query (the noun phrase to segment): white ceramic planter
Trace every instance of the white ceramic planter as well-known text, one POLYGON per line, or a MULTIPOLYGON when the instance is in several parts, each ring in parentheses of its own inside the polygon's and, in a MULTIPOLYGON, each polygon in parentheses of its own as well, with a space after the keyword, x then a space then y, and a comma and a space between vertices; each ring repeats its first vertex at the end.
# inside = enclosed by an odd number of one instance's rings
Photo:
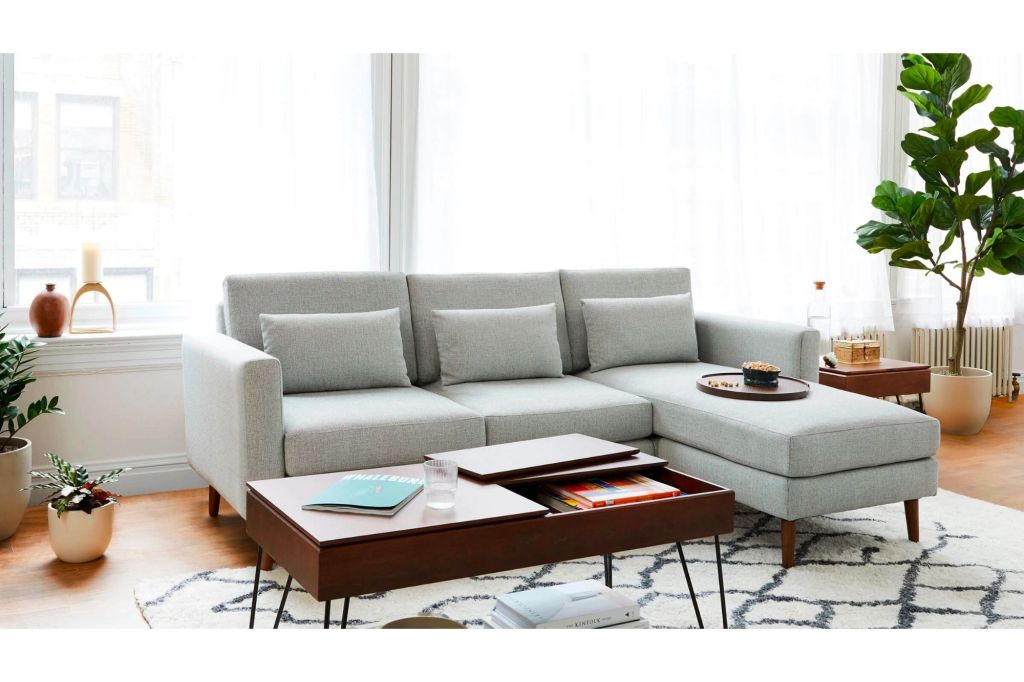
POLYGON ((944 374, 946 366, 931 367, 931 390, 923 395, 925 413, 939 419, 943 433, 959 435, 972 435, 978 433, 988 419, 992 398, 992 372, 975 368, 961 368, 960 376, 951 376, 944 374))
POLYGON ((21 521, 30 499, 30 492, 22 489, 30 485, 31 481, 30 475, 32 450, 30 441, 14 437, 12 444, 21 446, 19 448, 8 452, 0 453, 0 540, 4 540, 14 534, 21 521))
POLYGON ((118 505, 115 501, 93 510, 88 514, 82 511, 67 511, 58 518, 57 511, 50 505, 48 509, 48 523, 50 544, 58 558, 67 563, 82 563, 94 560, 103 555, 111 541, 115 511, 118 505))

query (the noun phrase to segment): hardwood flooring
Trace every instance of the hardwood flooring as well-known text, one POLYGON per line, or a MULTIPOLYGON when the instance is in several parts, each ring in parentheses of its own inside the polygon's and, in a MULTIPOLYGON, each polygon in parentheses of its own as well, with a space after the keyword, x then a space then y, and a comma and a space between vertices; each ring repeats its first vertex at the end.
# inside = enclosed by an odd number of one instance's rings
MULTIPOLYGON (((115 536, 106 556, 89 564, 64 564, 54 557, 48 543, 45 508, 30 508, 17 534, 0 544, 0 627, 142 627, 146 625, 134 603, 133 586, 147 578, 168 577, 211 568, 249 566, 255 561, 256 549, 244 532, 244 521, 223 501, 219 518, 209 518, 206 488, 125 498, 115 524, 115 536)), ((943 435, 940 451, 940 486, 955 492, 1024 510, 1024 402, 1014 405, 997 398, 985 430, 973 437, 943 435)))

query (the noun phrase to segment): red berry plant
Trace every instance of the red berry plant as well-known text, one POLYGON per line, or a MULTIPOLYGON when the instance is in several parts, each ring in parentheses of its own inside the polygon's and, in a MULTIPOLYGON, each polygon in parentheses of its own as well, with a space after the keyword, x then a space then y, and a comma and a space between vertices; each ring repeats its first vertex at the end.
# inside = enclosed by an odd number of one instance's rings
POLYGON ((116 481, 121 474, 131 468, 119 468, 91 480, 86 467, 72 465, 57 455, 49 452, 46 457, 54 467, 54 472, 31 471, 32 475, 48 479, 46 482, 30 486, 29 490, 46 489, 55 491, 47 501, 57 510, 58 519, 66 511, 82 511, 90 515, 92 510, 116 501, 115 494, 99 487, 101 484, 116 481))

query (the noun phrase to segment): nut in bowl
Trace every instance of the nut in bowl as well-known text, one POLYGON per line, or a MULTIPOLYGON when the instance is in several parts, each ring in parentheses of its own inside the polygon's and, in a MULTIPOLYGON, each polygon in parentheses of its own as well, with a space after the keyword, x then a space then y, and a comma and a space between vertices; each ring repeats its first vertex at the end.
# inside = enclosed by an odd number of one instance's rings
POLYGON ((763 386, 770 387, 778 385, 778 377, 781 371, 780 367, 761 361, 752 361, 743 363, 742 368, 744 383, 751 386, 763 386))

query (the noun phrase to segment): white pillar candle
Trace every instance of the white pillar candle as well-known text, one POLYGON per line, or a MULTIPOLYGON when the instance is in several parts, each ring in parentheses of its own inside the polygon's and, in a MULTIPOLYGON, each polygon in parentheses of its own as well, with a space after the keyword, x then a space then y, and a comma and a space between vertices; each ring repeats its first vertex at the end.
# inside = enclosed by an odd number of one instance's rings
POLYGON ((82 281, 85 283, 95 283, 102 282, 103 278, 102 259, 102 254, 99 243, 84 243, 82 246, 82 281))

